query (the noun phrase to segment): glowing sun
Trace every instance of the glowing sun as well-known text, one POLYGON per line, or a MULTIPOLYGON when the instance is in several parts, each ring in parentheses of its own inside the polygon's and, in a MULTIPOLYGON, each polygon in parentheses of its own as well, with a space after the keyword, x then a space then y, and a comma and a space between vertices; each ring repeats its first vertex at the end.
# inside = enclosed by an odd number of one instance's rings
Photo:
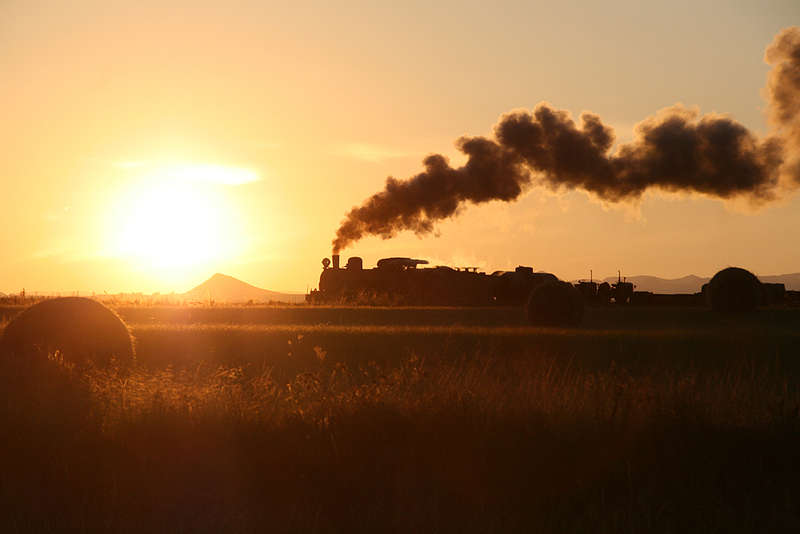
POLYGON ((173 166, 152 171, 119 197, 121 201, 112 216, 117 221, 114 239, 117 256, 137 261, 140 265, 151 269, 190 272, 191 268, 206 269, 223 260, 230 259, 239 252, 241 237, 237 222, 237 215, 226 192, 226 186, 243 183, 243 170, 212 166, 173 166))

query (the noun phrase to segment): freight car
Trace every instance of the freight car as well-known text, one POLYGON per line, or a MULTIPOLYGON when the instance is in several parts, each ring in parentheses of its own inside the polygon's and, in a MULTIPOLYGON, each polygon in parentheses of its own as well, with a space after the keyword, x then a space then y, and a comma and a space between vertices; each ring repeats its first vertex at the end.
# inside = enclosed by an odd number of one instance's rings
POLYGON ((609 305, 612 301, 616 304, 625 305, 634 303, 635 292, 634 291, 634 284, 621 278, 621 273, 618 273, 618 281, 612 284, 605 282, 600 283, 594 282, 592 278, 588 281, 578 281, 575 287, 581 295, 585 303, 591 305, 609 305))

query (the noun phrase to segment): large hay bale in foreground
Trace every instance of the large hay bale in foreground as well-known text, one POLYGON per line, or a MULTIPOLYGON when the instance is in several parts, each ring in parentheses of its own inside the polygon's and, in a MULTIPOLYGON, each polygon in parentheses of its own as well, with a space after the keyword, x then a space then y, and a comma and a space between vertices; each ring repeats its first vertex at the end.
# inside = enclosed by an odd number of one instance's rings
POLYGON ((561 281, 548 281, 533 290, 529 297, 526 308, 528 320, 533 325, 568 326, 574 326, 580 324, 584 313, 584 307, 583 300, 579 292, 571 284, 561 281))
POLYGON ((711 306, 715 311, 730 313, 738 313, 752 311, 757 307, 761 299, 761 283, 754 274, 744 269, 736 267, 729 267, 716 273, 707 285, 708 299, 711 306))
POLYGON ((134 355, 131 335, 127 327, 117 314, 97 301, 78 297, 67 297, 46 300, 28 308, 7 325, 0 338, 0 352, 3 356, 40 359, 59 351, 65 361, 79 365, 84 365, 90 362, 97 367, 107 367, 114 358, 123 369, 131 365, 134 355))

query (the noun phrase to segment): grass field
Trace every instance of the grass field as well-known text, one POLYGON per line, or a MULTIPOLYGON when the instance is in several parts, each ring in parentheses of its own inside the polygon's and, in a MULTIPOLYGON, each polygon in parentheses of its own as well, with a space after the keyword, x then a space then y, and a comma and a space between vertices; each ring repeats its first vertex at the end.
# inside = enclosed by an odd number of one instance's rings
MULTIPOLYGON (((737 318, 723 318, 701 309, 591 309, 582 329, 526 328, 514 309, 308 308, 304 307, 160 308, 118 308, 136 338, 138 363, 131 373, 73 368, 55 358, 34 376, 6 361, 0 417, 7 432, 0 462, 3 531, 302 532, 764 532, 798 531, 800 520, 800 310, 772 309, 737 318)), ((1 308, 0 317, 11 318, 19 309, 1 308)))

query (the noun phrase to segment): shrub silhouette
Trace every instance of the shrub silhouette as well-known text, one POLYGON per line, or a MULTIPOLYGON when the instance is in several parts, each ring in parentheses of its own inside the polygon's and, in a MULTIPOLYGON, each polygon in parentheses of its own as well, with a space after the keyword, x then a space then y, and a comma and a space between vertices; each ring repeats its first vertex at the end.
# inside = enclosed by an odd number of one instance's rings
POLYGON ((581 295, 571 284, 561 281, 549 281, 532 290, 526 306, 528 320, 531 324, 538 325, 565 326, 574 326, 579 324, 583 317, 584 307, 581 295))
POLYGON ((710 304, 715 311, 731 313, 740 313, 754 310, 759 304, 761 296, 761 283, 754 274, 744 269, 736 267, 729 267, 716 273, 709 283, 708 287, 710 304))
POLYGON ((67 297, 43 301, 29 308, 8 324, 0 338, 0 354, 8 358, 28 358, 38 362, 46 361, 48 356, 58 352, 59 358, 68 363, 78 365, 91 364, 98 367, 108 367, 113 357, 121 368, 127 368, 132 364, 134 354, 131 334, 125 324, 114 311, 91 299, 78 297, 67 297))

